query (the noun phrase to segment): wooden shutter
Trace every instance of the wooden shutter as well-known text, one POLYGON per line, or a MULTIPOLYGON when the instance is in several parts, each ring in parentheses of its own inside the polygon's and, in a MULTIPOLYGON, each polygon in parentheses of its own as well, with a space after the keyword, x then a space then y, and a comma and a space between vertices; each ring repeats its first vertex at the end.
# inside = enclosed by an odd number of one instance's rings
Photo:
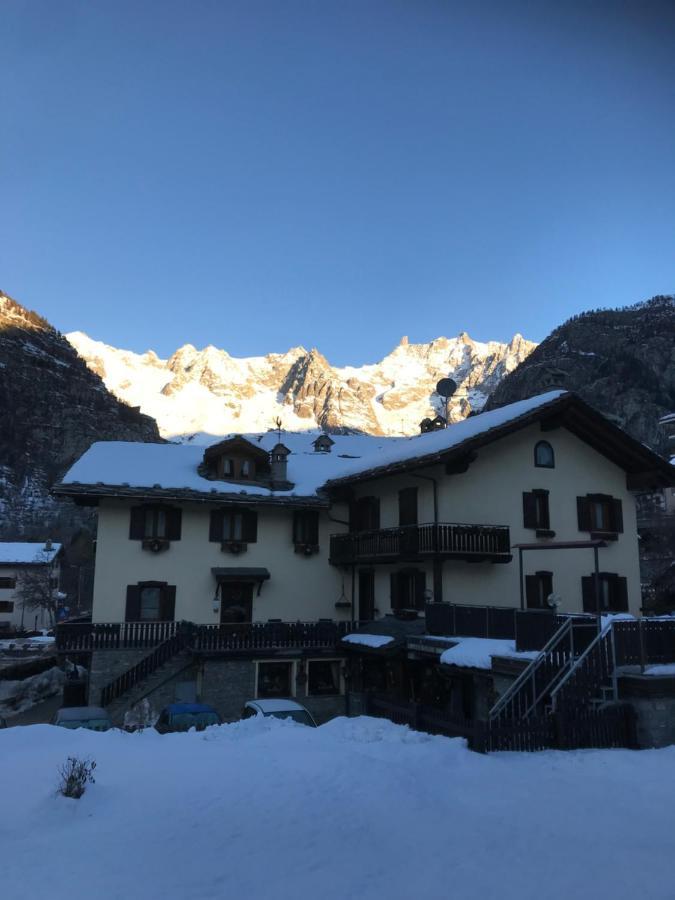
POLYGON ((390 592, 391 608, 395 611, 399 609, 401 605, 400 578, 400 573, 392 572, 390 576, 390 592))
POLYGON ((582 576, 582 599, 584 612, 595 613, 597 612, 597 603, 595 595, 595 580, 594 576, 582 576))
POLYGON ((534 493, 540 514, 537 519, 538 525, 537 527, 541 529, 549 529, 550 525, 549 500, 549 492, 546 490, 535 490, 534 493))
POLYGON ((535 529, 538 527, 536 498, 534 492, 523 492, 523 523, 525 528, 530 528, 535 529))
POLYGON ((418 490, 415 486, 399 490, 398 495, 399 517, 399 526, 417 525, 418 521, 418 490))
POLYGON ((181 539, 181 534, 182 512, 180 508, 171 507, 166 509, 166 538, 171 541, 176 541, 181 539))
POLYGON ((614 586, 613 607, 614 610, 620 612, 628 612, 629 609, 628 602, 627 579, 625 577, 617 576, 614 586))
POLYGON ((376 530, 380 528, 380 499, 376 497, 372 497, 371 500, 372 511, 371 516, 371 526, 372 530, 376 530))
POLYGON ((525 584, 526 606, 530 609, 536 609, 540 608, 539 586, 539 579, 537 575, 525 575, 525 584))
POLYGON ((139 585, 129 585, 127 588, 126 598, 125 621, 130 622, 135 622, 140 620, 140 589, 139 585))
POLYGON ((418 610, 423 610, 425 605, 426 576, 424 571, 417 571, 413 573, 414 581, 414 586, 415 608, 418 610))
POLYGON ((312 510, 304 512, 305 518, 305 539, 306 543, 315 546, 319 544, 319 512, 312 510))
POLYGON ((352 500, 349 501, 349 511, 348 515, 349 525, 349 532, 354 533, 358 532, 358 509, 356 501, 352 500))
POLYGON ((252 543, 257 542, 257 512, 253 510, 242 510, 242 531, 243 541, 247 543, 252 543))
POLYGON ((611 530, 618 533, 623 532, 623 526, 622 503, 620 499, 611 498, 610 503, 611 530))
POLYGON ((211 510, 210 517, 209 540, 212 542, 216 542, 220 543, 223 539, 224 510, 220 509, 211 510))
POLYGON ((577 497, 578 528, 579 530, 588 532, 592 531, 591 514, 590 501, 588 497, 577 497))
POLYGON ((293 522, 292 539, 294 544, 299 544, 303 542, 302 511, 296 509, 293 513, 293 522))
POLYGON ((130 522, 129 539, 134 540, 143 540, 145 536, 145 525, 146 507, 142 506, 137 507, 132 507, 130 511, 130 522))
POLYGON ((176 587, 172 585, 166 585, 162 592, 160 607, 160 620, 165 621, 173 621, 175 617, 175 607, 176 587))
POLYGON ((547 609, 546 599, 553 591, 553 573, 549 571, 538 571, 536 575, 540 583, 541 594, 543 601, 542 606, 547 609))

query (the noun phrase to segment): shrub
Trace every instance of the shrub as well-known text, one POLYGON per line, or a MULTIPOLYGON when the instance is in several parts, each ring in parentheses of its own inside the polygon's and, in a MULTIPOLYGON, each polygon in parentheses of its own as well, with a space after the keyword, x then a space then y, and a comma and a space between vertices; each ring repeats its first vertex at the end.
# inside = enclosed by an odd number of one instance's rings
POLYGON ((94 774, 96 766, 96 761, 87 759, 81 760, 75 757, 68 757, 67 762, 63 765, 59 771, 61 777, 61 781, 57 793, 69 798, 79 799, 85 792, 87 783, 95 783, 94 774))

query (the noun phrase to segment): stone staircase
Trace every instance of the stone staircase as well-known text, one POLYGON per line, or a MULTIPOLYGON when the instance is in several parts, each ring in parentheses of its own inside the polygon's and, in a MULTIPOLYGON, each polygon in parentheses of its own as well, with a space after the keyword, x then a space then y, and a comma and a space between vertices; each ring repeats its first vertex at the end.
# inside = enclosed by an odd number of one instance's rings
POLYGON ((114 724, 121 724, 127 711, 154 693, 164 685, 172 680, 183 671, 191 667, 193 663, 193 656, 189 650, 183 649, 173 656, 145 677, 136 682, 132 687, 118 697, 107 704, 106 708, 114 724))

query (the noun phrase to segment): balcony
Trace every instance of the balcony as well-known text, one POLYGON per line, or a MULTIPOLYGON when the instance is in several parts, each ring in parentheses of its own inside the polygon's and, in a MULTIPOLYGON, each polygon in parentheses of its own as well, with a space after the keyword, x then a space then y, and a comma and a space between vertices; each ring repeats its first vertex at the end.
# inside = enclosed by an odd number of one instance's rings
POLYGON ((509 528, 505 526, 477 525, 450 523, 428 523, 363 532, 332 535, 330 539, 330 563, 334 565, 415 562, 431 559, 453 559, 477 562, 507 563, 511 560, 509 528))

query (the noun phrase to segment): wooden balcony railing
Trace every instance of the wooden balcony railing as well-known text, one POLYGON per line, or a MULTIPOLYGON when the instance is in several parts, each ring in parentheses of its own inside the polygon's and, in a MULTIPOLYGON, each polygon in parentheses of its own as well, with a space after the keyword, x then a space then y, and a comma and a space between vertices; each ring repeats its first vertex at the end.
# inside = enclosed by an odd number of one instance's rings
POLYGON ((182 646, 195 652, 229 651, 233 652, 281 649, 324 649, 336 646, 341 638, 359 627, 359 623, 328 620, 313 622, 265 622, 213 625, 198 625, 188 622, 157 622, 68 624, 58 625, 56 629, 56 646, 58 651, 72 653, 111 649, 152 649, 174 638, 180 638, 182 646))
POLYGON ((498 562, 508 562, 511 558, 509 527, 505 526, 479 525, 448 523, 429 523, 354 533, 336 534, 330 537, 330 562, 336 566, 354 563, 411 561, 437 557, 498 562))

